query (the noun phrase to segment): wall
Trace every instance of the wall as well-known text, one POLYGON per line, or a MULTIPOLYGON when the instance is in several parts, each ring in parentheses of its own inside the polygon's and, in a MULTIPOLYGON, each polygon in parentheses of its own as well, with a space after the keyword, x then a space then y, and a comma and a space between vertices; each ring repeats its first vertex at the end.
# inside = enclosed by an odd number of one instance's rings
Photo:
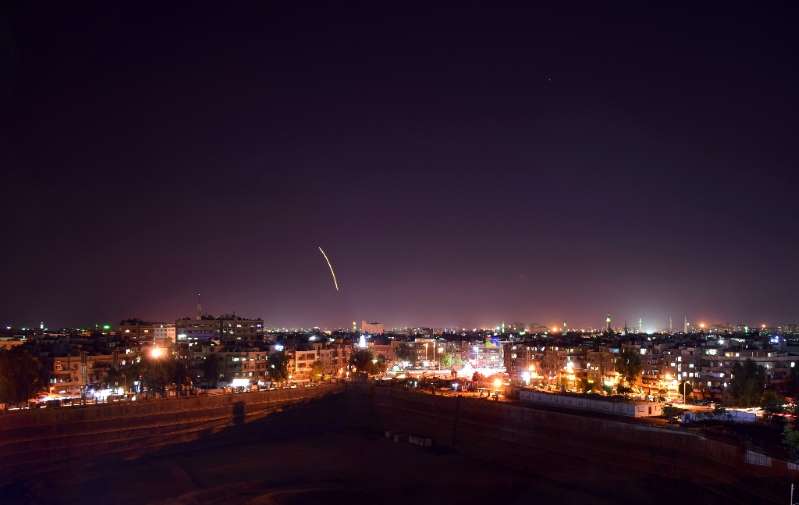
POLYGON ((594 399, 582 396, 564 395, 527 390, 519 390, 519 399, 524 402, 537 403, 553 406, 622 416, 631 417, 645 417, 662 415, 662 404, 657 402, 635 401, 615 401, 600 399, 594 399))
POLYGON ((432 437, 437 446, 450 447, 479 458, 529 470, 535 475, 571 486, 581 482, 587 489, 619 478, 658 482, 691 482, 698 486, 711 486, 744 501, 780 503, 788 482, 799 474, 792 465, 748 451, 742 447, 706 438, 683 430, 658 427, 643 422, 535 409, 529 406, 464 397, 436 396, 383 387, 360 393, 372 404, 372 428, 432 437))
POLYGON ((104 404, 86 406, 39 409, 9 413, 0 416, 0 484, 23 474, 29 474, 100 455, 134 456, 170 444, 190 441, 210 433, 260 418, 288 405, 299 403, 343 390, 339 384, 311 388, 286 389, 236 394, 104 404))

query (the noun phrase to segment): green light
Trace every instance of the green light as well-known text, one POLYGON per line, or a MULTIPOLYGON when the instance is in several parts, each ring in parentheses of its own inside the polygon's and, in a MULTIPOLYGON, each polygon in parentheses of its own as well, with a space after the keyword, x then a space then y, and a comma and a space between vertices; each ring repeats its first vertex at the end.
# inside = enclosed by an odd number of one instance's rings
POLYGON ((104 324, 103 327, 104 330, 109 330, 111 329, 111 325, 107 324, 104 324))

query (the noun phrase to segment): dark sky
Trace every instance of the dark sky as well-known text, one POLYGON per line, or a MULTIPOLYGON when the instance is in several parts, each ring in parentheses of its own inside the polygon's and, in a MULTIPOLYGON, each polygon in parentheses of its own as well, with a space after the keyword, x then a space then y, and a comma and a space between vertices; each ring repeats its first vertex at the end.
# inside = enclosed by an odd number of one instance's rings
POLYGON ((0 321, 18 324, 74 325, 121 318, 170 319, 192 313, 198 290, 208 311, 260 316, 270 325, 344 326, 354 319, 377 319, 392 325, 484 325, 507 321, 600 325, 607 311, 618 321, 644 319, 646 326, 664 326, 669 312, 678 326, 686 312, 691 320, 769 322, 799 321, 799 247, 796 11, 671 9, 606 11, 569 4, 565 10, 473 7, 436 8, 374 2, 332 9, 299 8, 295 2, 217 3, 210 8, 92 6, 29 4, 11 11, 2 24, 2 174, 1 198, 3 250, 0 321), (336 293, 318 247, 323 246, 334 263, 342 289, 336 293))

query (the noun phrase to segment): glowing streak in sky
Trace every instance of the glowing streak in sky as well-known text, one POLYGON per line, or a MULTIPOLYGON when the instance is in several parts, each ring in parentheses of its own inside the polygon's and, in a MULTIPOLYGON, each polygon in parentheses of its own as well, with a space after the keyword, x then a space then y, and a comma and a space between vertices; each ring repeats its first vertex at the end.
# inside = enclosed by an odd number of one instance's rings
POLYGON ((339 291, 339 288, 334 270, 331 263, 326 254, 324 250, 320 247, 318 247, 319 250, 323 256, 330 270, 336 291, 339 291))

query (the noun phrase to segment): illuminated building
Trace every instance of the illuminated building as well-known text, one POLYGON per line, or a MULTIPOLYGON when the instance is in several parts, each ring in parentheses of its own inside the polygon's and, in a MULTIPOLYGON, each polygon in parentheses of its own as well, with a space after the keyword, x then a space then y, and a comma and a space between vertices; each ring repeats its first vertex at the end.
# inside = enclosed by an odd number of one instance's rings
POLYGON ((352 351, 351 347, 339 344, 325 346, 321 344, 314 344, 310 348, 301 350, 296 350, 288 354, 289 360, 289 373, 292 375, 294 380, 306 380, 311 379, 311 371, 315 362, 319 361, 324 375, 332 376, 338 376, 345 370, 349 362, 352 351))
POLYGON ((176 321, 176 341, 188 341, 192 342, 214 340, 219 340, 223 342, 259 342, 264 340, 264 324, 262 318, 252 319, 243 318, 234 314, 226 314, 216 318, 209 315, 204 315, 199 319, 184 318, 176 321))
POLYGON ((204 316, 200 319, 184 318, 176 321, 176 337, 177 341, 200 342, 219 339, 221 330, 218 322, 212 316, 204 316))
POLYGON ((21 339, 4 337, 0 339, 0 351, 13 349, 13 348, 21 345, 25 342, 21 339))
POLYGON ((221 341, 238 341, 257 342, 263 340, 264 332, 264 322, 261 318, 251 319, 243 318, 234 314, 226 314, 218 317, 221 341))
POLYGON ((521 343, 505 343, 503 351, 503 360, 505 368, 513 383, 523 382, 529 383, 532 376, 531 369, 538 375, 538 368, 537 363, 540 362, 540 354, 535 347, 521 343))
POLYGON ((360 329, 361 333, 373 335, 380 335, 384 334, 384 324, 379 322, 370 322, 363 320, 361 322, 360 329))
MULTIPOLYGON (((49 384, 51 392, 58 394, 75 397, 80 397, 85 391, 88 386, 99 384, 106 380, 107 374, 111 367, 120 365, 125 358, 117 353, 109 355, 92 355, 82 352, 75 356, 62 356, 53 358, 53 366, 49 384)), ((126 359, 136 359, 131 357, 126 359)))
POLYGON ((262 380, 267 378, 267 363, 269 352, 265 351, 243 351, 239 352, 223 352, 217 353, 222 359, 222 367, 220 367, 226 379, 244 379, 250 381, 262 380))
POLYGON ((176 327, 174 323, 153 323, 153 342, 158 345, 173 345, 176 341, 176 327))
POLYGON ((723 390, 728 387, 733 378, 732 369, 737 364, 744 364, 748 359, 764 369, 767 385, 779 389, 784 388, 790 379, 791 369, 796 367, 799 360, 799 356, 789 354, 785 352, 766 350, 727 350, 705 349, 700 362, 700 367, 695 375, 695 385, 703 392, 710 396, 719 397, 723 394, 723 390))
POLYGON ((127 340, 131 340, 138 343, 145 344, 149 344, 154 343, 166 346, 174 344, 176 340, 176 326, 174 323, 154 322, 147 322, 137 319, 128 319, 120 322, 116 332, 120 336, 127 340))
POLYGON ((159 323, 146 322, 139 319, 131 318, 120 322, 118 326, 117 333, 126 340, 130 340, 142 343, 150 343, 153 341, 154 333, 154 326, 159 323))

